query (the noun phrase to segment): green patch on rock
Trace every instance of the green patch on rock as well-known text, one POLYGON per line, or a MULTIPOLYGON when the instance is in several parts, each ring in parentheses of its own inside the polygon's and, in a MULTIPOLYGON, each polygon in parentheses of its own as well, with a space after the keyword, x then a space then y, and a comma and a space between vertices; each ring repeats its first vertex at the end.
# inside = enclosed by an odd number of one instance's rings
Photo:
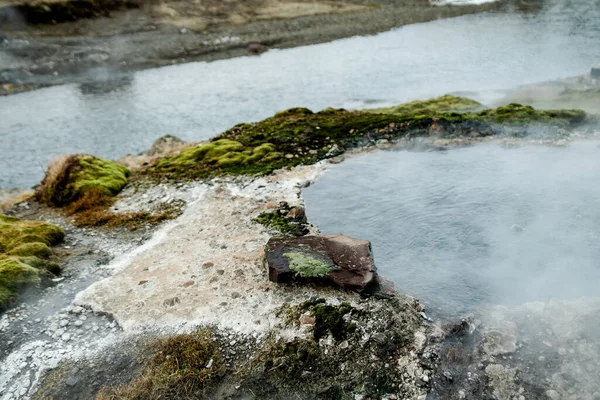
POLYGON ((79 199, 86 193, 92 190, 107 196, 113 196, 119 193, 126 184, 130 171, 124 166, 115 162, 89 155, 72 155, 56 161, 50 165, 45 177, 36 193, 39 200, 53 206, 65 206, 79 199))
POLYGON ((392 107, 373 109, 368 112, 383 114, 406 115, 424 115, 433 116, 439 114, 455 112, 460 113, 472 112, 480 110, 484 108, 482 104, 476 101, 467 98, 450 95, 446 95, 437 98, 426 100, 418 100, 392 107))
POLYGON ((260 224, 277 231, 286 236, 304 236, 309 232, 307 219, 304 210, 299 207, 291 207, 283 201, 279 208, 280 209, 261 213, 254 221, 260 224))
POLYGON ((289 260, 289 268, 298 276, 305 278, 322 278, 327 276, 333 269, 326 263, 320 260, 318 260, 306 254, 297 252, 291 252, 282 254, 289 260))
POLYGON ((39 221, 27 221, 14 217, 0 215, 0 309, 5 308, 13 298, 17 296, 21 291, 37 286, 60 272, 60 268, 56 263, 46 260, 52 253, 50 246, 56 245, 64 239, 64 231, 55 225, 39 221))

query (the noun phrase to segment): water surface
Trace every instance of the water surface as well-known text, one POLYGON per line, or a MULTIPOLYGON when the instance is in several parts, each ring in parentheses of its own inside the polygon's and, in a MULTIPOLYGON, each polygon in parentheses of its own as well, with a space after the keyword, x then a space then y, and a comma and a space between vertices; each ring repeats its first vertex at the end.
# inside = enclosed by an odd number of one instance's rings
POLYGON ((407 26, 374 36, 350 38, 329 43, 284 50, 274 50, 257 57, 246 57, 207 63, 201 62, 143 71, 129 76, 114 78, 109 71, 97 70, 90 72, 98 84, 66 85, 0 98, 0 187, 24 187, 33 185, 41 179, 46 164, 54 156, 66 153, 85 152, 112 158, 148 149, 155 139, 169 133, 190 141, 206 139, 240 122, 257 121, 288 107, 305 106, 317 110, 329 107, 360 108, 392 104, 454 92, 465 93, 485 102, 498 98, 502 90, 522 84, 581 74, 600 61, 600 2, 549 0, 547 8, 539 14, 482 14, 407 26))
POLYGON ((393 280, 400 291, 417 297, 433 310, 452 315, 473 311, 478 306, 489 304, 515 305, 528 301, 546 301, 552 298, 569 299, 585 296, 600 296, 600 181, 600 143, 585 141, 561 148, 530 145, 520 148, 507 149, 491 144, 440 152, 385 151, 353 158, 333 167, 311 187, 304 190, 308 217, 325 234, 341 233, 372 241, 376 264, 383 275, 393 280))

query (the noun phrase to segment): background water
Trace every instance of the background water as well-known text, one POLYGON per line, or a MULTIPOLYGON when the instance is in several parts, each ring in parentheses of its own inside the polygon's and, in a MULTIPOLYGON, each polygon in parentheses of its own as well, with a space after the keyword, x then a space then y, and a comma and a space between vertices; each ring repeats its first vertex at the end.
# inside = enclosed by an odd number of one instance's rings
POLYGON ((386 151, 356 157, 334 166, 312 186, 304 190, 308 217, 325 234, 341 233, 372 241, 376 264, 383 275, 393 280, 400 291, 417 297, 433 310, 450 316, 472 311, 478 306, 495 303, 510 305, 536 300, 563 299, 600 295, 600 202, 600 148, 598 142, 578 142, 564 149, 531 145, 515 149, 507 149, 494 145, 483 145, 441 152, 386 151), (522 227, 522 233, 514 225, 522 227))
POLYGON ((204 63, 193 63, 139 72, 128 77, 113 78, 108 71, 97 70, 89 72, 99 80, 97 84, 61 86, 0 98, 0 187, 24 187, 33 185, 41 179, 46 164, 54 156, 66 153, 85 152, 111 158, 148 149, 156 138, 169 133, 190 141, 206 139, 238 123, 263 119, 282 109, 297 106, 305 106, 317 110, 329 107, 361 108, 391 104, 453 92, 465 93, 485 102, 498 98, 501 90, 522 84, 585 73, 600 60, 600 1, 549 0, 547 9, 538 14, 483 14, 408 26, 374 36, 350 38, 329 43, 285 50, 274 50, 257 57, 248 57, 204 63))

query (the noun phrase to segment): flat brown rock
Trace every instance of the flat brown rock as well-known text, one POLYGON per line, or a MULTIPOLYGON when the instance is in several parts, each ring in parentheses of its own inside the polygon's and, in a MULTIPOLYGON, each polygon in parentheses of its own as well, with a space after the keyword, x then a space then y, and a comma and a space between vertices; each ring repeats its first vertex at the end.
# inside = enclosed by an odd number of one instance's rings
POLYGON ((329 281, 343 288, 361 293, 366 289, 377 282, 376 268, 373 260, 370 241, 357 239, 345 235, 339 234, 327 236, 308 236, 292 238, 277 239, 273 238, 268 241, 266 248, 266 261, 269 271, 269 279, 274 282, 281 283, 296 281, 329 281))

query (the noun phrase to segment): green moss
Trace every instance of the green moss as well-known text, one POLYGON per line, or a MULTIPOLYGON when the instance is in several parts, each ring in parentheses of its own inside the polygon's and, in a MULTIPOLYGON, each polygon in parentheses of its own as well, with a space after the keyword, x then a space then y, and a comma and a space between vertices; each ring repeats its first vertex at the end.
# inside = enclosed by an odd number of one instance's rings
POLYGON ((19 292, 28 288, 37 286, 43 281, 59 273, 61 268, 55 263, 46 260, 52 253, 50 246, 58 244, 65 237, 62 229, 52 224, 39 221, 29 221, 21 220, 15 217, 0 215, 0 309, 5 308, 12 299, 17 296, 19 292))
POLYGON ((284 235, 299 236, 304 236, 309 232, 307 219, 304 211, 298 208, 292 208, 287 205, 287 203, 283 203, 278 210, 261 213, 254 221, 279 232, 284 235))
POLYGON ((239 142, 227 139, 221 139, 213 142, 184 149, 179 155, 160 159, 152 169, 156 173, 172 176, 191 175, 198 177, 205 177, 217 174, 260 173, 270 173, 274 168, 271 164, 282 158, 282 154, 275 151, 275 147, 269 143, 260 143, 255 146, 245 146, 239 142))
POLYGON ((424 115, 433 116, 439 114, 454 112, 461 112, 461 113, 478 111, 484 108, 482 104, 476 101, 467 98, 448 95, 426 100, 419 100, 392 107, 369 110, 369 112, 384 114, 407 115, 424 115))
POLYGON ((356 329, 356 325, 345 320, 344 316, 352 312, 354 308, 348 303, 344 302, 338 306, 334 306, 323 304, 317 304, 311 307, 311 310, 316 319, 316 321, 313 334, 316 340, 330 333, 335 340, 343 340, 348 334, 353 333, 356 329))
POLYGON ((38 285, 41 281, 38 269, 21 262, 17 259, 12 257, 0 259, 0 309, 5 307, 4 306, 22 290, 38 285))
POLYGON ((78 158, 80 168, 76 170, 71 183, 75 198, 93 188, 95 188, 109 195, 115 195, 119 193, 126 184, 129 174, 129 170, 124 166, 115 162, 92 156, 84 155, 78 158))
POLYGON ((194 179, 226 174, 266 174, 280 168, 312 163, 341 154, 348 149, 377 143, 380 139, 391 140, 403 137, 429 136, 433 127, 445 137, 514 134, 504 126, 521 126, 527 123, 536 123, 554 126, 565 126, 578 124, 585 119, 585 112, 577 110, 542 111, 514 104, 495 109, 476 112, 482 107, 480 103, 469 99, 452 96, 443 96, 437 99, 413 102, 386 109, 363 111, 350 111, 331 108, 315 113, 305 108, 295 108, 280 112, 260 122, 249 124, 239 124, 212 139, 210 143, 185 149, 178 155, 158 160, 148 171, 158 177, 194 179))
POLYGON ((319 278, 326 277, 332 270, 330 266, 324 262, 313 258, 306 254, 295 252, 282 254, 289 260, 289 266, 290 270, 294 271, 296 275, 305 278, 319 278))
POLYGON ((51 246, 60 243, 64 237, 64 231, 59 227, 49 223, 38 221, 28 221, 13 217, 0 215, 0 253, 7 253, 19 249, 17 254, 23 256, 32 255, 36 256, 35 252, 39 251, 39 247, 35 246, 28 247, 32 253, 27 253, 25 244, 42 244, 46 246, 51 246))
POLYGON ((25 243, 10 250, 7 254, 17 256, 32 256, 44 258, 51 257, 52 251, 45 243, 35 242, 30 243, 25 243))
POLYGON ((124 166, 115 162, 88 155, 72 155, 49 167, 45 177, 36 193, 38 199, 50 205, 57 206, 64 206, 76 201, 89 191, 94 190, 103 195, 113 196, 119 193, 126 184, 130 171, 124 166))
POLYGON ((515 124, 519 125, 536 123, 547 124, 553 124, 562 126, 566 126, 582 122, 586 117, 586 113, 581 110, 537 110, 531 106, 527 106, 513 103, 496 108, 483 111, 477 114, 477 115, 485 120, 501 123, 515 124))

